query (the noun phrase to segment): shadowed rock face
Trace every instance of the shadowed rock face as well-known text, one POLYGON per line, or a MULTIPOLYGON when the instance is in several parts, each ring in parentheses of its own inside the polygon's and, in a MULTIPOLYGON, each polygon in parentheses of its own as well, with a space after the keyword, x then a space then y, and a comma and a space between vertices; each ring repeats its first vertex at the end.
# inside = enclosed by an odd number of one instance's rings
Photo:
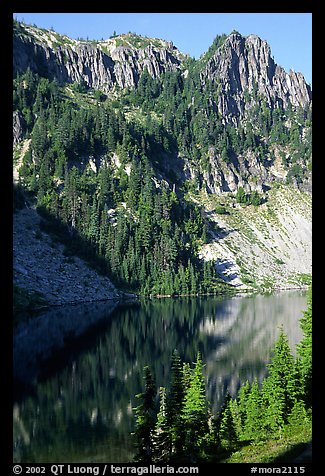
POLYGON ((88 266, 82 259, 75 257, 69 259, 63 254, 64 246, 59 243, 54 243, 49 234, 41 232, 39 227, 41 219, 35 209, 24 208, 16 213, 14 217, 13 238, 13 269, 14 281, 17 286, 31 292, 41 292, 49 305, 62 305, 71 303, 92 302, 103 300, 119 299, 121 294, 106 276, 102 276, 88 266))

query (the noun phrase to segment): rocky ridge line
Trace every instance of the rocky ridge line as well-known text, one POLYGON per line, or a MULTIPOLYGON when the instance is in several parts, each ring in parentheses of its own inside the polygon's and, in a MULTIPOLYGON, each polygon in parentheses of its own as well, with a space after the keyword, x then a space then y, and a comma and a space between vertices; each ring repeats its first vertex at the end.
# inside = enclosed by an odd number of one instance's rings
POLYGON ((108 93, 116 86, 120 88, 134 88, 138 82, 141 74, 146 68, 153 78, 158 77, 162 72, 175 70, 180 67, 183 56, 171 42, 154 39, 146 39, 142 47, 136 48, 130 41, 132 35, 125 35, 109 40, 94 43, 90 42, 73 40, 63 36, 26 25, 14 34, 13 45, 13 64, 14 76, 19 72, 25 71, 28 67, 33 71, 52 79, 56 78, 60 84, 78 82, 84 80, 89 87, 108 93))
MULTIPOLYGON (((13 41, 13 62, 14 76, 24 71, 29 67, 33 71, 51 78, 55 78, 61 83, 70 83, 84 80, 88 86, 109 93, 116 87, 123 88, 135 88, 143 71, 147 70, 153 78, 159 77, 162 72, 180 70, 186 74, 184 61, 186 57, 170 42, 158 39, 146 38, 134 34, 121 35, 105 41, 77 41, 50 31, 42 30, 36 27, 19 24, 15 31, 13 41)), ((244 90, 251 92, 257 87, 258 93, 263 96, 271 107, 278 105, 286 106, 290 103, 295 106, 303 106, 311 101, 311 88, 306 82, 302 74, 292 71, 288 73, 273 61, 269 44, 254 34, 245 37, 238 33, 231 33, 208 61, 201 66, 200 78, 203 86, 209 81, 219 82, 220 92, 215 100, 215 106, 226 122, 232 117, 242 117, 245 109, 244 90)))

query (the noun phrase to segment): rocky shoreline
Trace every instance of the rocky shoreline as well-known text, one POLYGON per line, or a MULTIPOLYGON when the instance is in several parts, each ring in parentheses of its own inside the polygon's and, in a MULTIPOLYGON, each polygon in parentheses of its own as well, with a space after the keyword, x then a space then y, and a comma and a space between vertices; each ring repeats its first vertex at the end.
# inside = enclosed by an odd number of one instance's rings
POLYGON ((89 267, 85 261, 75 256, 64 256, 64 245, 40 229, 41 218, 35 209, 26 207, 14 213, 13 228, 13 282, 16 287, 28 295, 36 294, 42 297, 44 303, 32 309, 33 318, 18 320, 14 333, 13 349, 14 359, 14 375, 15 381, 23 385, 36 380, 41 370, 42 362, 52 356, 55 352, 62 351, 71 340, 77 339, 94 327, 105 321, 120 304, 130 301, 134 302, 135 295, 125 293, 117 289, 107 277, 99 275, 95 270, 89 267))

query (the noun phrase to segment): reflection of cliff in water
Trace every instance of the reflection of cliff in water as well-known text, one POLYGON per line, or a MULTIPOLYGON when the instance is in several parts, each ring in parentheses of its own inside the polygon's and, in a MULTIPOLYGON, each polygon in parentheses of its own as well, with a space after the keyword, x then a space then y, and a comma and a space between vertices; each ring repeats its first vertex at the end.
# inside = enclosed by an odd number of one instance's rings
POLYGON ((282 323, 292 345, 300 339, 299 320, 306 305, 305 294, 296 292, 269 296, 239 297, 228 299, 209 298, 156 300, 143 302, 140 306, 116 308, 89 339, 78 340, 78 347, 72 348, 63 367, 55 369, 55 362, 51 361, 51 374, 46 377, 44 367, 41 381, 35 382, 34 393, 15 404, 14 413, 14 431, 15 461, 60 462, 88 461, 125 462, 132 460, 133 449, 130 437, 134 422, 132 408, 138 404, 134 395, 142 391, 144 365, 149 364, 155 373, 157 385, 168 385, 170 361, 173 350, 177 348, 183 360, 193 362, 199 349, 206 364, 206 375, 209 401, 218 409, 226 390, 235 392, 241 382, 246 380, 261 379, 265 373, 271 347, 276 339, 277 326, 282 323))
POLYGON ((14 379, 22 384, 31 384, 36 380, 41 370, 41 365, 44 360, 51 357, 53 353, 65 348, 68 342, 76 339, 93 329, 101 325, 118 305, 118 301, 113 300, 91 303, 87 303, 61 306, 51 308, 45 312, 36 316, 29 320, 18 325, 14 332, 13 349, 14 379))
POLYGON ((300 341, 302 334, 300 327, 297 323, 302 316, 302 312, 305 308, 305 301, 300 299, 293 299, 293 293, 280 293, 275 295, 265 296, 237 297, 227 301, 227 315, 210 317, 203 320, 200 325, 201 333, 207 335, 209 339, 218 341, 222 340, 221 344, 209 353, 206 358, 206 372, 208 384, 208 397, 217 409, 227 390, 235 396, 241 384, 247 379, 251 382, 256 378, 259 382, 264 378, 267 372, 266 364, 270 361, 272 343, 276 342, 281 325, 288 337, 290 346, 294 355, 296 344, 300 341))

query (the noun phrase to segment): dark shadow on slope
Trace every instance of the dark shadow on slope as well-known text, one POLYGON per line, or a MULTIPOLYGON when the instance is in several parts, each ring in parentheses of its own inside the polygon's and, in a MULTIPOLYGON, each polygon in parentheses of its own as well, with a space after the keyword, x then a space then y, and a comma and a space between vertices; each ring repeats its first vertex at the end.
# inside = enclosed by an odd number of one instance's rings
POLYGON ((238 273, 233 271, 233 269, 235 265, 235 263, 229 260, 216 259, 216 270, 218 274, 225 282, 229 283, 238 278, 238 273))
POLYGON ((272 462, 277 463, 284 463, 293 462, 301 464, 304 463, 312 463, 311 441, 308 443, 299 443, 295 445, 290 446, 289 449, 277 456, 272 462))
POLYGON ((70 227, 59 219, 52 216, 45 207, 38 207, 37 210, 42 219, 40 223, 40 229, 49 234, 63 244, 65 247, 63 254, 67 257, 77 256, 82 259, 93 269, 100 275, 108 277, 116 287, 122 290, 130 290, 130 285, 120 279, 109 269, 108 264, 104 257, 98 255, 96 246, 88 239, 80 235, 76 229, 70 227))

